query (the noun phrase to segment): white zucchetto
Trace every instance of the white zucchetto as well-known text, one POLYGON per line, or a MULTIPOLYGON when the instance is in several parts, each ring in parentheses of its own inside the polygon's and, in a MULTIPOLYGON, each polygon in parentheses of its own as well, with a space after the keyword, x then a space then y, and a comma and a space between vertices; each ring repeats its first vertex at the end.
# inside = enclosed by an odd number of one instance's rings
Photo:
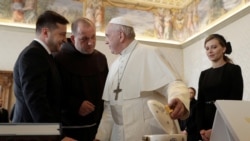
POLYGON ((130 20, 124 17, 114 17, 116 18, 112 18, 109 23, 123 25, 130 27, 133 27, 133 25, 130 20))

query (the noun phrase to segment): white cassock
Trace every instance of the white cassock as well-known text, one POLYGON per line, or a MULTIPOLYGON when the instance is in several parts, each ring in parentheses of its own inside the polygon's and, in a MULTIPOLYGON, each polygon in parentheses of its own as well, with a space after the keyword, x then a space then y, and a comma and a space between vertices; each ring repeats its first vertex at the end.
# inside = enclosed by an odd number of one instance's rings
MULTIPOLYGON (((124 50, 122 51, 121 55, 112 65, 110 69, 103 94, 104 104, 104 111, 101 122, 99 126, 96 138, 102 141, 141 141, 143 136, 144 135, 159 134, 163 134, 165 133, 158 123, 156 122, 147 105, 147 101, 150 99, 154 99, 166 104, 173 98, 179 98, 184 104, 187 109, 189 109, 189 93, 186 85, 182 82, 176 80, 180 79, 173 70, 169 62, 166 61, 160 54, 157 48, 144 45, 139 43, 135 40, 124 50), (114 90, 117 89, 118 82, 120 82, 120 88, 123 90, 118 94, 118 98, 116 101, 114 90)), ((186 118, 189 113, 187 113, 186 118)))

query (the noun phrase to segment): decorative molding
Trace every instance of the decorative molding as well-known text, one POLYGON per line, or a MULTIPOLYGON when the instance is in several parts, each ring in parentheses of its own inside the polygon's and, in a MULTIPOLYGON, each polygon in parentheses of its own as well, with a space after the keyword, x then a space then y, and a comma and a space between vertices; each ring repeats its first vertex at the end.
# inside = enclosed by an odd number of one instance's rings
POLYGON ((134 9, 148 11, 153 9, 154 7, 155 9, 155 6, 149 5, 142 5, 137 2, 136 3, 132 2, 134 3, 129 3, 125 1, 121 0, 104 0, 102 1, 107 4, 104 5, 109 5, 117 7, 125 8, 134 9))
POLYGON ((110 3, 116 4, 117 3, 122 3, 123 5, 126 4, 133 5, 137 7, 143 7, 160 8, 166 8, 171 9, 173 8, 180 9, 185 7, 193 1, 191 0, 106 0, 110 3))

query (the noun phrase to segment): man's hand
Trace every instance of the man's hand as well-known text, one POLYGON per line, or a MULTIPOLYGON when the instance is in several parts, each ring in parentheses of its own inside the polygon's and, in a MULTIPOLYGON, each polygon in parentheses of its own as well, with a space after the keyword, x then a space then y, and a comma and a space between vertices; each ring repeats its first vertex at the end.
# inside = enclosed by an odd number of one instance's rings
POLYGON ((176 98, 175 98, 171 100, 168 106, 172 109, 174 110, 170 113, 171 118, 173 119, 177 119, 181 118, 186 114, 187 110, 186 108, 180 99, 176 98))
POLYGON ((91 102, 87 101, 83 101, 79 110, 79 113, 81 116, 85 116, 89 114, 95 110, 95 104, 94 106, 91 102))

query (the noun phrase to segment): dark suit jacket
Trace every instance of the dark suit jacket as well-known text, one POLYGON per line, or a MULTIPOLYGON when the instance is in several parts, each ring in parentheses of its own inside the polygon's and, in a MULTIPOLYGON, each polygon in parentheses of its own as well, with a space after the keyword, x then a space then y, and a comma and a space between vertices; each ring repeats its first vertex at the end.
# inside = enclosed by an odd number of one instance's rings
POLYGON ((8 110, 7 110, 3 108, 1 109, 0 110, 0 123, 8 123, 9 121, 8 110))
POLYGON ((39 42, 33 40, 30 45, 29 45, 22 51, 17 60, 14 67, 14 92, 16 97, 16 101, 15 105, 13 118, 12 122, 47 123, 56 122, 60 122, 60 102, 61 86, 61 82, 57 68, 53 59, 39 42))

